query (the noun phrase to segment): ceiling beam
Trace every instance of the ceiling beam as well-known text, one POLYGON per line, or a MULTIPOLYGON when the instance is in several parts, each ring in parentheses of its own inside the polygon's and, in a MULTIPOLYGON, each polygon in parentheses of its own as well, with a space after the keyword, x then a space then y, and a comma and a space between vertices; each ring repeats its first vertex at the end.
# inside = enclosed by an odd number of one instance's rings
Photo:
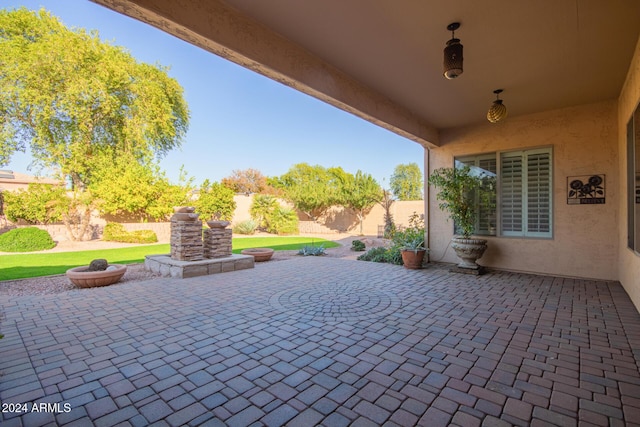
POLYGON ((217 0, 90 0, 96 3, 148 24, 188 42, 265 76, 323 101, 418 143, 427 148, 439 145, 438 130, 410 111, 396 104, 391 100, 367 87, 348 75, 292 42, 217 0))

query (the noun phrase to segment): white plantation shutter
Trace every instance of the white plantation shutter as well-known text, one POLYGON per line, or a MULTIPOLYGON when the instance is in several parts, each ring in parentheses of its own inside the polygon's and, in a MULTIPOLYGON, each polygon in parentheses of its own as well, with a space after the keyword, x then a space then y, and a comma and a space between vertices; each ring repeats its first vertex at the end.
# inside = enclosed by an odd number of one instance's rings
POLYGON ((501 191, 501 231, 504 236, 552 237, 552 161, 550 149, 517 152, 505 153, 501 155, 501 169, 500 173, 501 191))
POLYGON ((512 153, 502 154, 501 164, 500 179, 501 188, 500 192, 501 218, 501 234, 506 235, 521 235, 523 230, 522 225, 522 203, 523 199, 522 176, 523 165, 521 156, 512 153))
POLYGON ((534 153, 527 155, 527 208, 526 213, 527 217, 527 235, 545 235, 551 232, 551 172, 550 155, 547 153, 534 153))

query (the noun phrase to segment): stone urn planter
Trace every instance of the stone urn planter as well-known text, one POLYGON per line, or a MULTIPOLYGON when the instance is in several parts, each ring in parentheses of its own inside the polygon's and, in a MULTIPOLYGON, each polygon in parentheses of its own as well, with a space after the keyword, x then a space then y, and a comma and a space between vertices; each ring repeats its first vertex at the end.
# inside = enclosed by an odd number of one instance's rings
POLYGON ((70 269, 66 271, 66 275, 73 284, 82 288, 87 288, 105 286, 110 285, 119 281, 125 273, 127 269, 127 265, 115 264, 110 264, 106 270, 98 271, 89 271, 87 266, 81 266, 70 269))
POLYGON ((274 250, 270 248, 252 248, 246 249, 241 251, 241 254, 246 255, 250 255, 254 257, 254 262, 262 262, 270 260, 274 252, 274 250))
POLYGON ((481 258, 487 248, 487 240, 483 239, 466 238, 458 236, 454 236, 452 240, 451 246, 462 261, 457 265, 459 268, 468 269, 479 270, 481 266, 480 266, 475 262, 480 258, 481 258))

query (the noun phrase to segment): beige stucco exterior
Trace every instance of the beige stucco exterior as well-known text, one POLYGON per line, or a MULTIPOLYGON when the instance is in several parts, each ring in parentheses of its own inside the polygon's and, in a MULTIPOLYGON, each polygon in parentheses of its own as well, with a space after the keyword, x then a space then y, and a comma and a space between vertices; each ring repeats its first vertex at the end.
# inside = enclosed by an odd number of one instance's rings
MULTIPOLYGON (((453 166, 453 157, 476 154, 542 147, 551 147, 553 151, 553 239, 534 238, 488 237, 489 248, 481 261, 483 265, 521 271, 557 275, 616 280, 618 275, 616 265, 618 246, 619 176, 615 100, 591 105, 568 108, 509 119, 494 125, 489 123, 474 127, 444 131, 441 135, 442 147, 431 150, 424 168, 430 172, 437 168, 453 166), (566 200, 567 176, 606 174, 606 205, 569 205, 566 200)), ((431 208, 429 212, 431 259, 454 262, 457 258, 448 245, 453 233, 453 226, 436 206, 435 191, 430 191, 429 203, 431 208)))
POLYGON ((616 222, 621 225, 617 228, 619 253, 617 260, 618 278, 636 306, 640 311, 640 256, 627 247, 627 200, 626 195, 628 190, 626 177, 627 173, 627 143, 626 132, 627 124, 634 110, 640 102, 640 40, 639 40, 628 74, 617 104, 618 113, 617 118, 617 148, 620 155, 616 166, 621 173, 622 178, 619 182, 620 196, 616 222))
MULTIPOLYGON (((425 152, 425 170, 430 172, 439 167, 452 166, 454 157, 467 155, 541 147, 553 147, 553 239, 489 237, 489 248, 481 261, 483 265, 505 269, 562 276, 590 278, 620 281, 636 306, 640 309, 640 255, 627 247, 627 123, 640 101, 640 43, 636 49, 625 84, 617 100, 510 118, 496 125, 489 124, 443 131, 440 136, 441 146, 425 152), (606 203, 602 205, 567 205, 567 176, 602 174, 606 175, 606 203)), ((448 245, 453 233, 453 226, 438 208, 434 189, 427 189, 426 209, 429 226, 428 240, 431 251, 431 260, 455 262, 456 257, 448 245)))

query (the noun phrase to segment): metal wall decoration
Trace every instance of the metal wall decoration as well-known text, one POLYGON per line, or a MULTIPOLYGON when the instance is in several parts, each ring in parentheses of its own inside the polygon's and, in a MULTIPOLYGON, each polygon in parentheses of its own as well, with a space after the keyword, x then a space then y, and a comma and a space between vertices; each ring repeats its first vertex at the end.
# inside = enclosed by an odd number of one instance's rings
POLYGON ((594 175, 588 175, 568 177, 567 180, 567 203, 576 205, 581 204, 605 204, 605 174, 596 174, 594 175))

